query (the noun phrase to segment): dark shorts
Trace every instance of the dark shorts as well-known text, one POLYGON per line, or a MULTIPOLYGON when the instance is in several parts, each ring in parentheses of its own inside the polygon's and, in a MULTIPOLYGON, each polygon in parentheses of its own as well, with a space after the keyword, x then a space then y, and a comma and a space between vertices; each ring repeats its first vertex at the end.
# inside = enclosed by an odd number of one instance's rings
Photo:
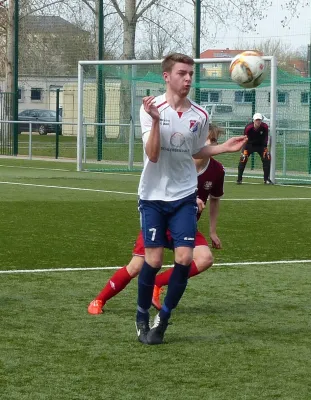
MULTIPOLYGON (((142 231, 140 231, 135 243, 132 255, 135 256, 139 256, 144 257, 145 255, 145 250, 143 236, 142 231)), ((208 242, 207 240, 201 232, 197 231, 196 233, 195 240, 195 247, 200 246, 208 246, 208 242)), ((166 234, 167 242, 165 246, 164 245, 165 248, 173 250, 174 249, 174 245, 169 231, 167 231, 166 234)))
POLYGON ((197 228, 197 212, 196 193, 179 200, 169 202, 148 200, 139 200, 139 210, 141 214, 141 226, 143 234, 144 246, 147 247, 167 247, 167 237, 166 233, 169 229, 174 244, 174 248, 183 246, 188 247, 194 247, 195 239, 197 228))

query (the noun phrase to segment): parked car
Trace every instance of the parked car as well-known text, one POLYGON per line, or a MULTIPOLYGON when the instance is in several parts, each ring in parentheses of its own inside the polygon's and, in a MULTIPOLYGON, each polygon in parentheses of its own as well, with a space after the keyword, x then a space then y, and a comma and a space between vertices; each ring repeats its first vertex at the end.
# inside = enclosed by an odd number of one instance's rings
POLYGON ((207 104, 201 104, 201 107, 205 109, 209 114, 211 121, 216 120, 226 120, 233 119, 234 117, 233 108, 231 104, 213 103, 209 103, 207 104))
MULTIPOLYGON (((18 124, 19 126, 18 132, 29 132, 29 124, 25 121, 34 121, 32 125, 33 131, 37 131, 41 135, 45 135, 49 133, 56 133, 56 124, 50 124, 47 122, 56 122, 56 112, 52 110, 40 109, 28 109, 19 113, 18 118, 19 121, 24 121, 18 124)), ((62 132, 62 127, 63 126, 59 125, 59 134, 63 133, 62 132)), ((59 122, 62 122, 62 118, 60 114, 59 118, 59 122)))

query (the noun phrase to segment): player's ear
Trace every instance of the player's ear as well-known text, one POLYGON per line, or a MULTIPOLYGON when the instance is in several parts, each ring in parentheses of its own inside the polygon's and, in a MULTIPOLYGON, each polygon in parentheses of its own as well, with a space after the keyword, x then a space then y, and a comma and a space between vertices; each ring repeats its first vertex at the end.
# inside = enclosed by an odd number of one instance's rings
POLYGON ((168 72, 163 72, 163 77, 165 81, 165 82, 169 82, 169 76, 168 72))

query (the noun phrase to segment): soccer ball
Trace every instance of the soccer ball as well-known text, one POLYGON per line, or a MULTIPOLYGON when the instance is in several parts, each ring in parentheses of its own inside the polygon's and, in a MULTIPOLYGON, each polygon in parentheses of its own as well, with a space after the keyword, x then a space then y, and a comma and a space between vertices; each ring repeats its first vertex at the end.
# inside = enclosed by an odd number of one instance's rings
POLYGON ((263 82, 265 73, 265 63, 263 59, 260 54, 254 51, 246 51, 235 56, 230 65, 229 69, 232 80, 241 86, 245 88, 254 88, 258 86, 263 82))

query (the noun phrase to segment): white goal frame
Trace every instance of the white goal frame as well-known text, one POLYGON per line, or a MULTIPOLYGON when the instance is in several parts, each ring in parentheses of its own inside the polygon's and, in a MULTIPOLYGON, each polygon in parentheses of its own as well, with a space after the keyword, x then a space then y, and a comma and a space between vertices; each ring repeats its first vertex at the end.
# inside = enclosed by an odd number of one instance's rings
MULTIPOLYGON (((83 134, 84 130, 83 113, 83 99, 84 71, 83 67, 89 65, 148 65, 161 64, 163 60, 94 60, 90 61, 79 61, 78 66, 78 107, 77 130, 77 171, 82 171, 83 161, 83 134)), ((262 56, 263 60, 271 62, 271 73, 270 80, 271 84, 270 89, 270 132, 271 140, 270 144, 271 160, 270 179, 275 183, 276 159, 276 113, 277 91, 277 60, 275 56, 262 56)), ((233 58, 207 58, 203 59, 194 59, 196 64, 211 63, 230 63, 233 58)), ((133 153, 133 135, 130 136, 129 151, 129 167, 132 167, 133 153)))

